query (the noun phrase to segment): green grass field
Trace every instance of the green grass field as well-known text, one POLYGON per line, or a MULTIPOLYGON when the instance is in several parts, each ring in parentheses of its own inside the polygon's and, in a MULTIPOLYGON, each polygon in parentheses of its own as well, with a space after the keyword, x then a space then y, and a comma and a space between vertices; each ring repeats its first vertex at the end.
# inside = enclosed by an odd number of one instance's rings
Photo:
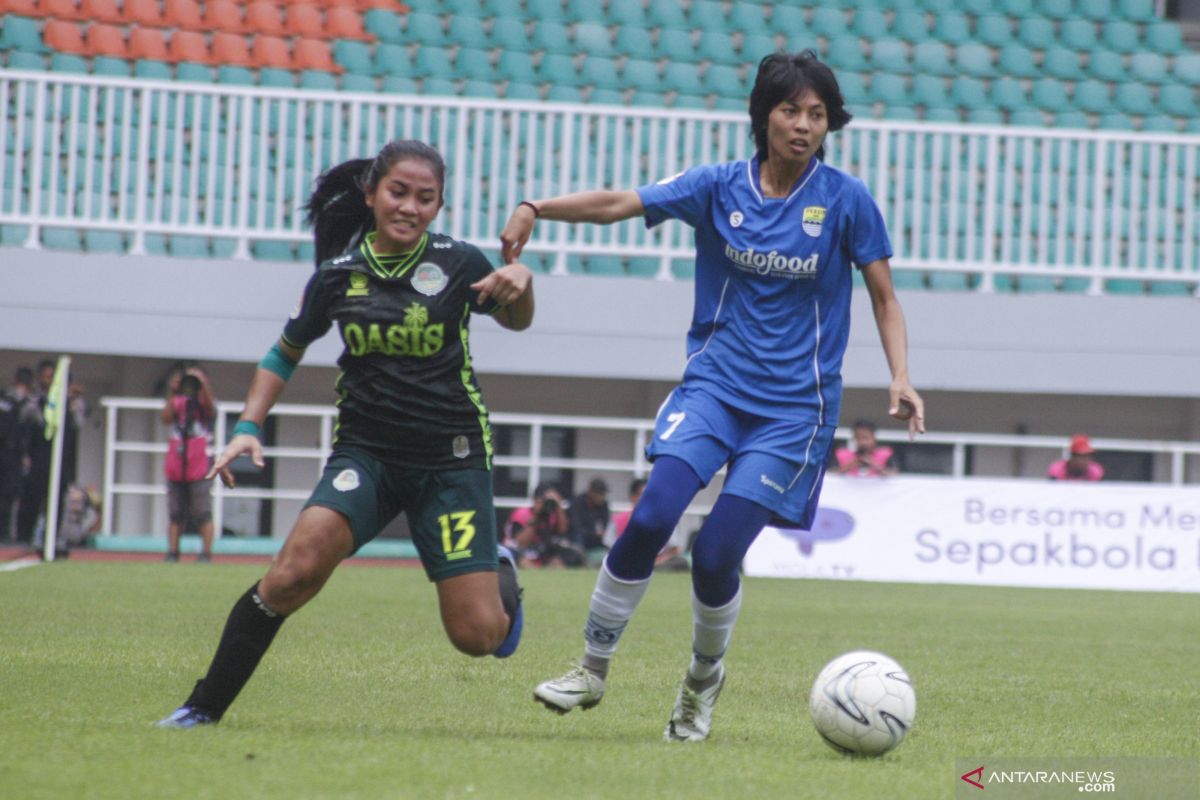
POLYGON ((957 759, 993 756, 1058 757, 1198 757, 1200 598, 1187 595, 1052 591, 773 580, 747 580, 742 617, 727 661, 728 679, 710 742, 692 745, 665 744, 660 737, 690 651, 688 578, 678 574, 659 575, 622 641, 603 704, 559 718, 530 701, 534 683, 563 672, 577 656, 593 572, 526 572, 526 636, 520 651, 508 662, 459 656, 442 636, 432 588, 416 568, 344 567, 313 603, 286 624, 253 680, 219 727, 173 732, 151 726, 180 702, 206 667, 230 604, 261 574, 262 566, 64 562, 0 574, 0 798, 623 798, 929 798, 955 795, 957 759), (807 698, 812 679, 826 661, 845 650, 879 648, 902 662, 914 680, 919 705, 915 727, 901 748, 878 760, 845 760, 821 742, 808 721, 807 698))

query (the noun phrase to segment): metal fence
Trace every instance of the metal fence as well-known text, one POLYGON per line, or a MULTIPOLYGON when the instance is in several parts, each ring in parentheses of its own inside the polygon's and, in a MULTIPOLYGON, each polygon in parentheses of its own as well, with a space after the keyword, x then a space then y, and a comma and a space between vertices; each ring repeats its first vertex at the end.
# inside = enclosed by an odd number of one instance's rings
MULTIPOLYGON (((746 115, 737 113, 239 87, 0 70, 0 139, 6 143, 0 167, 0 223, 27 227, 21 238, 27 247, 39 247, 44 228, 121 232, 131 253, 145 253, 147 236, 203 236, 225 245, 232 258, 248 258, 253 242, 304 242, 309 239, 299 210, 317 173, 340 160, 374 154, 389 138, 416 137, 437 146, 448 162, 447 206, 433 228, 493 249, 506 217, 519 201, 587 188, 629 188, 666 177, 693 165, 744 158, 752 152, 746 115)), ((1105 279, 1122 278, 1191 285, 1200 280, 1200 220, 1196 215, 1199 136, 857 120, 827 140, 827 161, 865 180, 889 221, 895 249, 894 268, 974 274, 981 289, 991 290, 994 275, 1032 275, 1079 280, 1091 292, 1103 292, 1105 279)), ((541 223, 527 251, 551 255, 555 272, 566 272, 572 255, 611 255, 654 260, 659 278, 671 278, 671 260, 692 258, 691 232, 677 222, 647 232, 639 219, 605 227, 541 223)))

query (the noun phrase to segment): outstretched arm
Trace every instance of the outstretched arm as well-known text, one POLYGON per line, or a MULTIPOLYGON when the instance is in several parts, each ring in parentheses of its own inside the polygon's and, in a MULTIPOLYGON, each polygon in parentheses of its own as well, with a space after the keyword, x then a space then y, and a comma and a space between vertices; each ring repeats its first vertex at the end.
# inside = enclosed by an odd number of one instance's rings
POLYGON ((910 438, 925 431, 925 416, 923 400, 910 383, 908 372, 906 323, 903 312, 895 295, 891 279, 888 259, 880 259, 861 267, 871 301, 882 344, 892 377, 889 393, 889 415, 908 422, 910 438))
POLYGON ((515 209, 500 235, 502 244, 501 255, 506 264, 518 259, 531 234, 536 220, 541 219, 570 222, 585 222, 599 224, 609 224, 642 215, 646 212, 637 192, 632 190, 601 190, 572 193, 549 199, 524 202, 515 209))
POLYGON ((502 327, 512 330, 519 331, 528 328, 532 322, 534 311, 532 273, 525 265, 514 262, 497 269, 469 287, 479 292, 477 303, 482 306, 490 296, 501 306, 493 315, 502 327))

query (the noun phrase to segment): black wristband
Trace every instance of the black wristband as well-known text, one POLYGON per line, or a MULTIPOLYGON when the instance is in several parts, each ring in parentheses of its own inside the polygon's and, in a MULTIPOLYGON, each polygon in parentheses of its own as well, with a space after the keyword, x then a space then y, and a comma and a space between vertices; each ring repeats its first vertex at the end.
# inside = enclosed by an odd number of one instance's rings
POLYGON ((526 206, 532 209, 535 215, 535 218, 540 218, 540 209, 533 203, 529 201, 521 201, 518 205, 518 207, 522 206, 526 206))

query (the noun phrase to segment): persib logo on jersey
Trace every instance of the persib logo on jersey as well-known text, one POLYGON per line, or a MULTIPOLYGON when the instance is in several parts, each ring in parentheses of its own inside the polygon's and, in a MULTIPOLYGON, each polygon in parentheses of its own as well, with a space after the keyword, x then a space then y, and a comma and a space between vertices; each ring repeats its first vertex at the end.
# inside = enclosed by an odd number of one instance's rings
POLYGON ((806 259, 799 256, 789 257, 774 250, 767 253, 756 252, 752 249, 740 251, 726 243, 725 255, 741 269, 765 276, 793 279, 811 279, 816 277, 819 258, 819 254, 814 254, 806 259))
POLYGON ((819 206, 810 206, 804 208, 802 218, 802 228, 806 234, 815 238, 821 235, 826 214, 826 208, 819 206))

